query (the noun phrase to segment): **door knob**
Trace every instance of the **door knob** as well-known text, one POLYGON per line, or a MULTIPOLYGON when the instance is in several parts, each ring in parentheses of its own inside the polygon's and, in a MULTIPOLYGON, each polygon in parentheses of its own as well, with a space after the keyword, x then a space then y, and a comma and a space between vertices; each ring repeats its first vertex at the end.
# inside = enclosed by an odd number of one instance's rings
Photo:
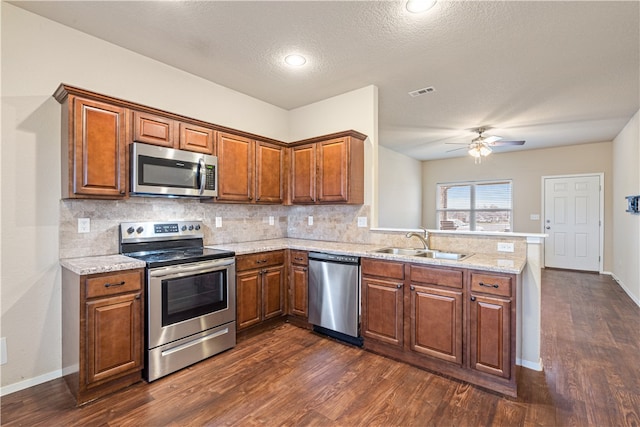
POLYGON ((552 227, 549 226, 544 227, 548 230, 552 227))

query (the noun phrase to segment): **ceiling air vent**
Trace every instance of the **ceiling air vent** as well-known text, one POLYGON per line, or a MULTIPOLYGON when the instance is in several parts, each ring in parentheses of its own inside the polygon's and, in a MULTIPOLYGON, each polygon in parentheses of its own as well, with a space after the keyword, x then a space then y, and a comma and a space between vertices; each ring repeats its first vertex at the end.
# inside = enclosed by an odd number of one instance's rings
POLYGON ((428 87, 424 88, 416 90, 409 92, 409 95, 413 97, 415 97, 423 95, 428 93, 435 92, 435 88, 433 87, 428 87))

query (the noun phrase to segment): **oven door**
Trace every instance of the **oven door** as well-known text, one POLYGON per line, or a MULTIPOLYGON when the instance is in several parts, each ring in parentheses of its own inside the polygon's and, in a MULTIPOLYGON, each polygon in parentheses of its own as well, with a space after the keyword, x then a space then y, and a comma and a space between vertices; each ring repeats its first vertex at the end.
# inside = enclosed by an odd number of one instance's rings
POLYGON ((236 313, 235 266, 234 257, 148 269, 147 337, 149 349, 174 341, 235 320, 236 313))

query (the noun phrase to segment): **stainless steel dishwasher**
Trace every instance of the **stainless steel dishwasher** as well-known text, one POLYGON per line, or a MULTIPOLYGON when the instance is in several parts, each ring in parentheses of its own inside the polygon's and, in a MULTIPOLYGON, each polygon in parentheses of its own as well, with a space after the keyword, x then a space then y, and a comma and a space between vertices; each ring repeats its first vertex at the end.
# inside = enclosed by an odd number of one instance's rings
POLYGON ((361 346, 362 342, 359 328, 360 306, 360 257, 316 252, 309 252, 309 321, 316 331, 350 343, 361 346))

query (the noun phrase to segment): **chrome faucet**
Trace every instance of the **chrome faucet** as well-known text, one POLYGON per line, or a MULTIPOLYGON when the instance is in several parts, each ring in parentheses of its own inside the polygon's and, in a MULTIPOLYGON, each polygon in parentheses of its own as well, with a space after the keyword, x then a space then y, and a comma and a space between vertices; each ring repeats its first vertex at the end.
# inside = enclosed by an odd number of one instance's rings
POLYGON ((428 232, 427 230, 423 230, 424 234, 424 236, 420 233, 414 232, 410 232, 406 234, 406 238, 416 237, 421 241, 423 245, 425 250, 429 250, 428 241, 428 232))

